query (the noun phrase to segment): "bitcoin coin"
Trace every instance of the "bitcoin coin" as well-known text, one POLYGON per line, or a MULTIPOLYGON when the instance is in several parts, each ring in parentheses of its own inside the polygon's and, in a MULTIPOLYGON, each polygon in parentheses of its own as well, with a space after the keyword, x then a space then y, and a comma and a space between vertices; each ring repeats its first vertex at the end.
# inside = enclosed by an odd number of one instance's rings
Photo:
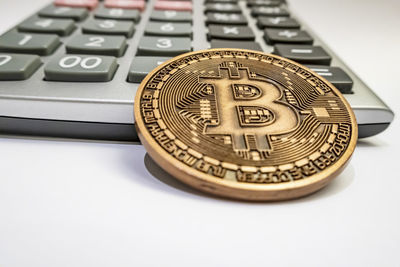
POLYGON ((141 84, 136 95, 134 108, 137 132, 142 143, 151 157, 164 169, 173 176, 191 186, 216 195, 243 200, 264 201, 282 200, 300 197, 316 191, 324 186, 342 171, 354 151, 357 138, 357 124, 350 106, 338 90, 326 80, 302 65, 281 57, 254 51, 238 49, 212 49, 188 53, 177 57, 159 66, 148 75, 141 84))

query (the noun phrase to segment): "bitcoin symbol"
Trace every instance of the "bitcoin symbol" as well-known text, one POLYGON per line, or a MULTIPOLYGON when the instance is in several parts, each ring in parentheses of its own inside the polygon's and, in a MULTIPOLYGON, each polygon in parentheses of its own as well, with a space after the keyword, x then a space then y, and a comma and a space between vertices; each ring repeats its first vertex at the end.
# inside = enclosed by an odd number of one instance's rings
MULTIPOLYGON (((260 152, 272 150, 269 140, 269 135, 287 133, 296 128, 299 122, 299 117, 295 110, 278 100, 282 97, 282 92, 274 82, 251 78, 249 68, 237 67, 230 62, 227 67, 219 67, 220 75, 215 77, 199 77, 199 81, 213 86, 215 91, 217 109, 219 120, 218 124, 208 123, 205 129, 205 134, 214 135, 231 135, 232 141, 233 149, 237 151, 246 151, 255 150, 260 152)), ((260 159, 258 154, 254 157, 249 157, 260 159)))

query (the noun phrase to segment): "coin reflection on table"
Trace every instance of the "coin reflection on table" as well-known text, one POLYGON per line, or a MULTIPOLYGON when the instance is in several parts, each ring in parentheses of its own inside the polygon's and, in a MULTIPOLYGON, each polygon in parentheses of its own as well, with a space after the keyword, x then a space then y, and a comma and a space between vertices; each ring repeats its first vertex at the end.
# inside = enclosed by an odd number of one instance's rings
POLYGON ((297 198, 316 191, 324 186, 342 171, 354 151, 357 138, 357 126, 354 115, 349 105, 340 92, 324 79, 305 67, 284 58, 255 51, 236 49, 212 49, 181 55, 163 64, 150 73, 140 85, 135 100, 135 116, 137 130, 141 141, 150 155, 162 168, 181 181, 206 192, 225 197, 256 201, 270 201, 297 198))

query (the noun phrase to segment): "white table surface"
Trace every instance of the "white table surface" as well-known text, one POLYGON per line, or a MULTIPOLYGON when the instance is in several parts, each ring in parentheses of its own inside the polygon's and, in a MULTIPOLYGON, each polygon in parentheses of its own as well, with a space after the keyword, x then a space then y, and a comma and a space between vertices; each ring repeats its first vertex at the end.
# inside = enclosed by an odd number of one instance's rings
MULTIPOLYGON (((0 267, 87 266, 275 266, 400 266, 400 169, 399 165, 400 133, 399 120, 395 119, 390 128, 380 135, 359 141, 353 158, 347 169, 326 188, 310 196, 298 200, 278 203, 246 203, 214 198, 195 191, 177 182, 153 164, 140 144, 126 144, 72 140, 0 136, 0 267)), ((400 0, 293 0, 291 5, 361 78, 399 115, 400 111, 400 0)), ((0 32, 4 31, 45 4, 48 0, 0 0, 0 32)))

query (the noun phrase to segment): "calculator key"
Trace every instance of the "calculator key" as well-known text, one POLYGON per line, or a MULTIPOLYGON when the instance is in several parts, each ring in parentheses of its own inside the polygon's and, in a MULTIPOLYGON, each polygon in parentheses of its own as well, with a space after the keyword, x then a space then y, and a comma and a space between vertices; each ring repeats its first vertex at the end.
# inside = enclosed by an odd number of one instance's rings
POLYGON ((82 82, 105 82, 111 80, 118 66, 117 62, 115 57, 104 56, 74 55, 62 55, 54 58, 44 66, 45 79, 49 81, 59 81, 82 82))
POLYGON ((41 17, 59 18, 72 19, 76 21, 80 21, 84 19, 88 16, 88 10, 85 8, 75 8, 71 7, 55 6, 52 4, 39 11, 38 15, 41 17))
POLYGON ((210 41, 211 48, 231 48, 246 49, 262 51, 262 49, 260 45, 256 42, 250 41, 235 41, 217 40, 215 39, 210 41))
POLYGON ((232 3, 230 4, 234 3, 237 4, 238 2, 238 0, 206 0, 205 3, 232 3))
POLYGON ((214 4, 206 4, 205 11, 208 12, 212 12, 229 13, 241 13, 242 11, 240 7, 236 4, 222 3, 216 3, 214 4))
POLYGON ((142 11, 145 9, 146 4, 144 0, 106 0, 104 4, 105 7, 109 8, 113 8, 132 9, 136 9, 142 11))
POLYGON ((306 31, 293 29, 265 29, 264 32, 264 38, 267 43, 268 44, 272 45, 276 43, 282 43, 303 44, 311 44, 313 43, 313 39, 306 31))
POLYGON ((167 10, 186 11, 192 11, 192 2, 188 1, 171 1, 163 0, 159 0, 155 3, 154 8, 156 10, 167 10))
POLYGON ((183 53, 190 52, 191 50, 191 39, 183 37, 160 37, 144 36, 140 41, 138 47, 138 55, 147 56, 176 56, 183 53))
POLYGON ((140 20, 140 11, 135 9, 110 8, 100 7, 96 10, 96 11, 94 15, 96 18, 106 19, 121 20, 130 20, 135 22, 139 22, 140 20))
POLYGON ((96 8, 98 4, 98 0, 55 0, 54 3, 56 6, 60 6, 77 7, 81 7, 85 8, 94 9, 96 8))
POLYGON ((254 16, 272 16, 276 17, 277 16, 289 16, 289 12, 284 8, 280 7, 267 7, 261 6, 259 7, 253 7, 251 10, 251 14, 254 16))
POLYGON ((299 29, 300 25, 295 19, 287 17, 269 17, 260 16, 257 20, 257 24, 259 28, 263 29, 264 28, 276 28, 295 29, 299 29))
POLYGON ((35 55, 6 54, 0 53, 0 80, 24 80, 28 78, 39 68, 42 63, 39 56, 35 55))
POLYGON ((229 25, 224 26, 210 25, 209 28, 208 38, 211 39, 220 39, 241 40, 254 40, 255 36, 253 32, 250 27, 244 26, 227 26, 229 25))
POLYGON ((159 21, 178 22, 192 22, 192 16, 191 12, 183 11, 167 10, 161 11, 159 10, 155 10, 151 13, 150 20, 155 21, 159 21))
POLYGON ((131 64, 128 76, 128 81, 134 83, 140 83, 147 75, 150 72, 155 68, 171 58, 172 57, 148 57, 138 56, 133 59, 133 60, 131 64))
POLYGON ((219 24, 238 25, 247 25, 247 20, 243 15, 234 13, 231 14, 227 13, 218 13, 210 12, 207 15, 206 25, 213 24, 219 24))
POLYGON ((278 44, 274 46, 274 53, 281 56, 298 62, 302 64, 328 65, 329 65, 331 61, 331 57, 323 48, 319 46, 303 45, 290 45, 278 44))
POLYGON ((180 23, 160 22, 150 22, 146 25, 145 30, 145 34, 147 35, 164 36, 184 36, 191 37, 192 35, 192 27, 190 23, 180 23))
POLYGON ((19 33, 15 31, 10 31, 1 36, 0 37, 0 51, 5 52, 11 52, 32 54, 43 55, 49 55, 53 53, 58 47, 61 43, 59 38, 57 35, 47 34, 37 34, 23 33, 19 33))
POLYGON ((278 6, 282 4, 284 2, 280 0, 247 0, 247 5, 250 6, 266 6, 264 7, 271 6, 278 6))
POLYGON ((103 20, 91 19, 87 21, 82 25, 82 32, 85 33, 103 34, 116 35, 124 35, 129 38, 133 36, 135 29, 134 23, 126 21, 108 20, 103 20))
POLYGON ((18 26, 18 30, 22 32, 46 33, 52 33, 57 34, 61 36, 65 36, 71 34, 76 27, 75 26, 74 20, 70 19, 64 19, 42 18, 38 17, 34 16, 34 17, 29 18, 23 22, 18 26))
POLYGON ((127 47, 126 38, 121 36, 108 36, 86 35, 77 35, 70 40, 66 45, 66 49, 67 53, 76 54, 87 54, 108 55, 117 57, 121 57, 124 53, 127 47))
POLYGON ((353 81, 349 75, 340 68, 338 67, 332 67, 316 65, 306 65, 306 67, 310 68, 310 69, 318 74, 323 77, 334 85, 340 91, 344 94, 348 94, 352 92, 351 90, 353 85, 353 81))

